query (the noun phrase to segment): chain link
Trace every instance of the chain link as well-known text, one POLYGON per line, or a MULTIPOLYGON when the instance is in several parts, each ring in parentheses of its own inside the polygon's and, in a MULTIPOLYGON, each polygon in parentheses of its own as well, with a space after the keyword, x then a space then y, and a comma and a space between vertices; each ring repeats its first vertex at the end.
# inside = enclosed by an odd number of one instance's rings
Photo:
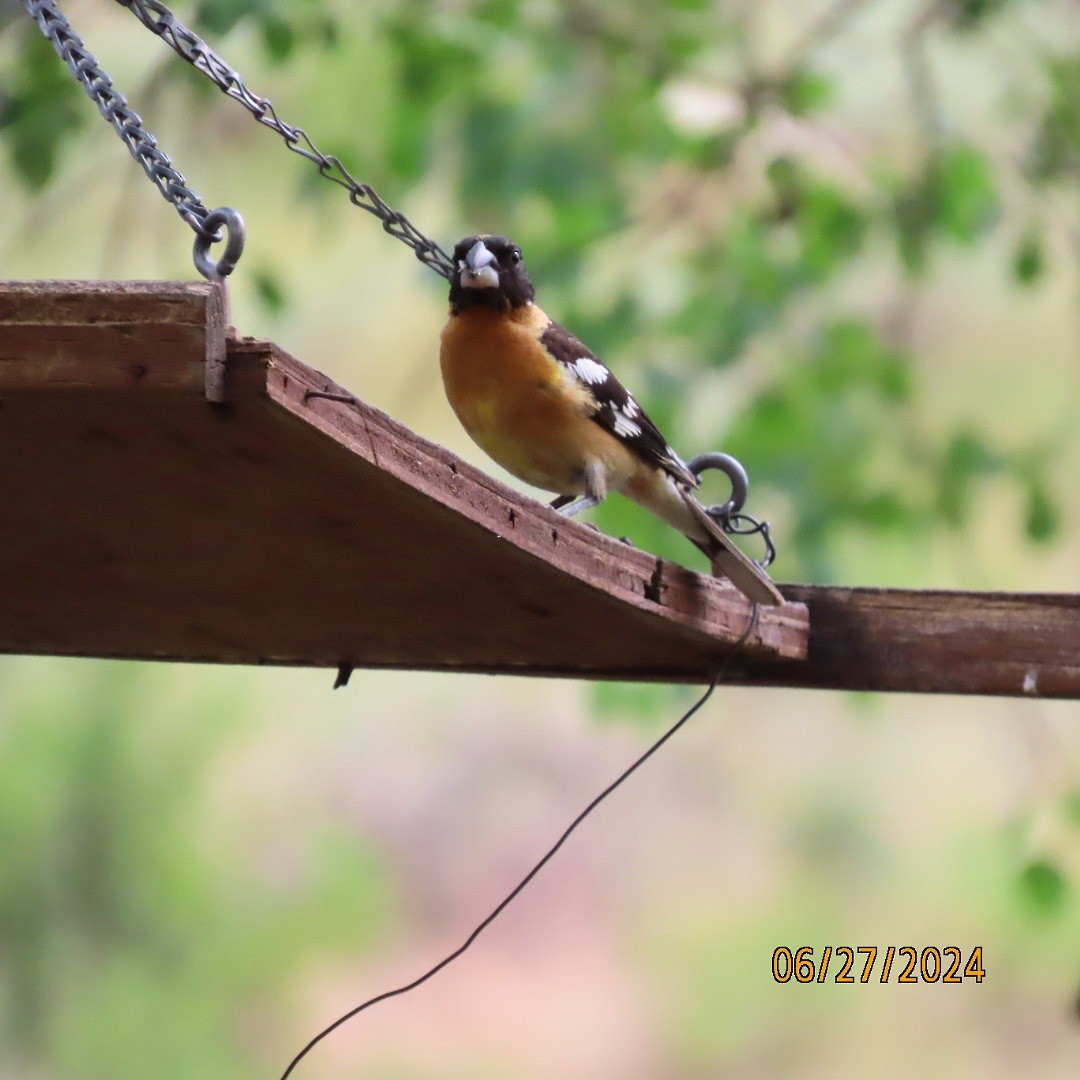
MULTIPOLYGON (((157 143, 156 138, 143 127, 141 117, 131 109, 124 95, 120 93, 52 0, 21 0, 24 7, 104 117, 115 130, 131 154, 163 196, 196 233, 196 251, 222 239, 213 222, 208 227, 207 220, 213 214, 221 216, 225 210, 210 211, 157 143)), ((234 211, 227 211, 234 216, 229 220, 232 266, 243 247, 243 223, 234 211)), ((215 266, 207 259, 203 273, 211 277, 224 276, 232 267, 215 266)))
POLYGON ((169 9, 157 0, 115 0, 138 18, 142 24, 166 42, 174 51, 208 78, 228 96, 239 102, 261 123, 280 135, 289 149, 317 165, 321 176, 348 190, 351 203, 379 218, 387 233, 409 246, 419 260, 445 278, 452 277, 453 261, 439 245, 425 236, 401 213, 392 209, 369 185, 355 180, 337 157, 322 153, 303 129, 290 125, 278 116, 270 100, 259 96, 248 88, 239 73, 192 31, 177 21, 169 9))
POLYGON ((210 212, 193 190, 189 188, 183 175, 173 167, 169 158, 158 146, 155 138, 143 128, 141 118, 129 106, 125 97, 117 90, 52 0, 22 0, 23 5, 87 93, 124 142, 132 156, 141 166, 165 199, 173 205, 184 220, 198 233, 203 233, 203 222, 210 212))

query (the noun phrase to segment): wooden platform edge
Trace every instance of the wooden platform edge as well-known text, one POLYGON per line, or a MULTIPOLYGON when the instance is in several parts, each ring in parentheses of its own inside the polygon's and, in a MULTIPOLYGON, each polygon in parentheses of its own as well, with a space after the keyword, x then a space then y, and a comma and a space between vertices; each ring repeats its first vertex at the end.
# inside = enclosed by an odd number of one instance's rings
MULTIPOLYGON (((148 402, 204 402, 224 416, 232 402, 270 411, 281 432, 329 440, 330 460, 363 462, 443 508, 467 529, 483 530, 488 553, 493 539, 514 545, 514 555, 567 575, 580 600, 591 589, 597 601, 618 600, 633 609, 638 634, 662 627, 676 647, 657 663, 613 668, 615 652, 592 667, 574 668, 575 658, 513 660, 512 671, 518 674, 699 682, 711 658, 727 655, 750 621, 752 605, 730 585, 624 545, 513 490, 352 396, 333 381, 268 342, 230 337, 225 288, 198 282, 50 282, 0 282, 0 320, 5 346, 0 352, 0 398, 45 401, 47 396, 98 392, 106 402, 136 391, 148 402), (694 660, 681 662, 687 647, 694 660)), ((999 695, 1033 698, 1080 698, 1080 595, 1001 593, 782 585, 785 605, 760 609, 758 624, 724 679, 746 685, 919 693, 999 695)), ((383 655, 371 667, 488 672, 485 655, 476 654, 465 663, 436 655, 411 665, 383 655)), ((213 661, 224 657, 186 653, 163 643, 140 652, 138 658, 213 661)), ((329 663, 325 654, 301 652, 279 658, 257 653, 273 664, 329 663)), ((135 656, 120 646, 94 655, 135 656)), ((70 647, 59 655, 88 655, 70 647)))
POLYGON ((734 664, 730 681, 750 685, 819 689, 1080 699, 1080 593, 1002 593, 783 585, 784 595, 808 605, 811 629, 807 660, 799 665, 769 666, 750 659, 734 664))
POLYGON ((4 392, 24 390, 147 391, 208 391, 211 399, 220 401, 228 322, 228 295, 224 283, 127 281, 123 282, 61 281, 0 281, 0 324, 4 328, 5 348, 0 360, 0 380, 4 392))
MULTIPOLYGON (((781 584, 786 603, 782 608, 760 608, 760 632, 730 673, 729 681, 752 685, 796 688, 1057 698, 1080 698, 1080 595, 984 593, 957 591, 834 587, 781 584)), ((745 627, 752 606, 731 587, 625 546, 538 503, 505 486, 360 401, 351 404, 306 396, 308 391, 347 395, 345 390, 268 342, 249 340, 230 345, 230 363, 249 374, 256 359, 268 366, 267 393, 304 422, 316 424, 334 438, 344 438, 353 450, 486 527, 492 528, 542 559, 648 610, 663 605, 665 616, 709 633, 712 619, 722 620, 722 634, 732 641, 745 627)), ((536 670, 534 675, 582 674, 561 669, 536 670)), ((663 672, 650 672, 641 677, 661 681, 663 672)))
MULTIPOLYGON (((739 640, 751 620, 753 605, 727 582, 693 571, 617 541, 580 522, 569 520, 543 504, 506 486, 439 445, 426 440, 270 342, 247 338, 228 343, 226 393, 238 396, 264 391, 275 404, 382 470, 536 558, 640 610, 663 617, 713 638, 720 649, 739 640), (345 402, 311 394, 350 398, 345 402), (264 379, 254 373, 264 369, 264 379)), ((787 602, 777 607, 760 607, 756 626, 742 648, 770 662, 804 659, 807 650, 808 616, 803 604, 787 602)))

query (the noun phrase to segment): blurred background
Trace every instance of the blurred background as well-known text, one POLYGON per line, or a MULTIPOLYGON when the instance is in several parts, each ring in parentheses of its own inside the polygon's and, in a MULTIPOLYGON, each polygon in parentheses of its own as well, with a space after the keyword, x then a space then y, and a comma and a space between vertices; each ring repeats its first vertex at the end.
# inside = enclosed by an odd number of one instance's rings
MULTIPOLYGON (((1080 280, 1080 8, 1074 0, 371 0, 179 0, 175 6, 276 108, 446 247, 470 231, 505 231, 521 243, 545 308, 590 343, 634 390, 684 456, 719 447, 741 457, 754 481, 749 510, 772 521, 780 548, 777 580, 1005 590, 1076 590, 1080 565, 1080 280)), ((605 806, 467 955, 416 993, 382 1004, 332 1035, 296 1073, 311 1078, 1075 1077, 1080 1054, 1080 708, 1075 703, 722 689, 688 728, 605 806), (778 985, 770 975, 773 949, 846 945, 983 946, 982 985, 778 985)), ((0 1078, 273 1077, 313 1032, 362 999, 415 977, 466 937, 579 810, 690 701, 693 690, 362 671, 335 693, 330 672, 0 658, 0 1078)), ((240 332, 270 338, 417 431, 497 474, 455 424, 437 374, 446 285, 115 4, 71 1, 62 9, 208 206, 237 206, 249 224, 248 249, 230 284, 240 332)), ((190 231, 160 199, 14 0, 0 1, 0 272, 7 278, 192 278, 190 231)), ((626 503, 594 514, 600 526, 693 567, 701 558, 626 503)))

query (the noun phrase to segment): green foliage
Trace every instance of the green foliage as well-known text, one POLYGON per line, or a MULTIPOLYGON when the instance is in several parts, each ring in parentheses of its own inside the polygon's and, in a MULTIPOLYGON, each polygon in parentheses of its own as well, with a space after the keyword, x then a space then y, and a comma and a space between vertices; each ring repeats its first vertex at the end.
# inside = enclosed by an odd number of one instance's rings
POLYGON ((30 27, 24 48, 19 51, 11 81, 0 97, 0 137, 4 141, 15 175, 31 190, 42 190, 54 176, 62 150, 71 137, 93 114, 93 109, 56 55, 48 41, 30 27))
POLYGON ((788 492, 795 510, 796 532, 787 542, 797 555, 796 566, 826 576, 828 539, 833 530, 854 526, 865 530, 907 532, 915 529, 922 512, 919 480, 909 480, 890 462, 890 447, 877 437, 880 431, 900 432, 913 390, 908 358, 884 346, 872 326, 863 320, 847 319, 824 326, 804 353, 791 359, 786 376, 762 392, 740 416, 728 432, 727 447, 741 460, 755 462, 755 479, 788 492))
POLYGON ((953 26, 959 31, 972 31, 980 28, 989 19, 998 14, 1014 0, 946 0, 946 12, 953 26))
MULTIPOLYGON (((1069 259, 1058 239, 1070 224, 1050 200, 1080 178, 1080 54, 1064 49, 1040 59, 1046 87, 1037 104, 1011 93, 1005 64, 991 96, 1009 103, 1007 138, 989 126, 965 131, 941 82, 938 127, 908 109, 901 79, 889 101, 902 116, 845 128, 843 107, 864 92, 865 67, 836 65, 814 50, 764 70, 747 22, 755 7, 702 0, 585 0, 578 2, 387 0, 353 5, 321 0, 201 0, 189 7, 197 30, 238 65, 259 93, 292 95, 287 114, 407 213, 418 193, 445 212, 456 234, 483 228, 511 233, 524 245, 545 306, 612 363, 685 456, 715 446, 739 455, 752 475, 751 513, 780 519, 778 578, 844 579, 850 544, 964 542, 992 484, 1001 527, 1046 545, 1062 534, 1062 510, 1053 479, 1059 446, 957 408, 928 411, 941 397, 939 341, 907 325, 948 269, 1012 282, 1028 296, 1059 287, 1069 259), (682 117, 671 96, 681 86, 715 112, 699 125, 682 117), (318 63, 339 72, 358 69, 347 90, 314 73, 318 63)), ((246 1032, 271 1030, 303 997, 302 973, 313 949, 365 951, 393 916, 386 870, 350 832, 326 827, 300 858, 272 828, 252 838, 214 812, 213 768, 242 732, 245 709, 214 688, 184 699, 180 681, 121 665, 77 666, 19 684, 17 661, 0 666, 0 1021, 5 1065, 21 1075, 227 1077, 268 1074, 293 1047, 251 1047, 246 1032), (265 869, 287 863, 287 881, 265 869)), ((656 929, 659 970, 690 971, 689 991, 671 1007, 688 1049, 683 1073, 707 1075, 771 1007, 762 960, 780 940, 844 941, 836 911, 865 907, 856 870, 873 858, 851 809, 798 813, 800 904, 776 918, 752 898, 740 923, 709 905, 698 921, 662 919, 656 929), (759 973, 733 994, 732 969, 759 973)), ((0 80, 0 138, 15 181, 43 194, 62 178, 80 131, 112 136, 25 15, 7 25, 0 16, 11 60, 0 80)), ((942 883, 963 926, 994 883, 1015 906, 1059 930, 1071 910, 1071 881, 1058 861, 1037 857, 1018 870, 1014 852, 973 879, 967 845, 942 883)), ((234 105, 147 35, 148 71, 165 76, 159 103, 190 116, 190 147, 232 139, 218 123, 234 105)), ((990 53, 982 31, 1025 7, 1006 0, 947 0, 926 32, 927 58, 936 65, 939 45, 990 53)), ((648 550, 701 566, 691 545, 626 501, 610 499, 597 514, 603 528, 648 550)), ((643 722, 672 721, 692 694, 685 688, 599 684, 595 699, 602 712, 643 722)), ((266 315, 283 315, 300 269, 282 259, 242 266, 266 315)), ((320 212, 335 219, 351 213, 340 194, 281 154, 280 184, 322 194, 320 212)), ((97 27, 131 17, 114 5, 72 5, 71 17, 97 27)), ((870 61, 907 55, 897 36, 875 40, 870 61)), ((236 156, 268 136, 246 120, 236 156)), ((836 1008, 849 1028, 851 994, 835 1007, 816 995, 811 1009, 836 1008)), ((1080 792, 1062 808, 1071 823, 1080 822, 1080 792)), ((895 888, 936 877, 921 865, 895 888)), ((706 496, 723 501, 723 481, 707 479, 706 496)), ((386 259, 410 258, 386 239, 386 259)), ((139 110, 139 84, 123 87, 139 110)))
POLYGON ((266 267, 261 267, 253 272, 253 280, 256 296, 260 304, 271 314, 279 314, 285 309, 287 302, 286 288, 280 276, 276 270, 266 267))
POLYGON ((825 76, 808 68, 799 68, 786 77, 780 88, 780 99, 785 109, 794 116, 803 116, 822 111, 830 104, 834 96, 835 88, 834 83, 825 76))
POLYGON ((291 58, 298 47, 307 44, 332 48, 337 42, 338 19, 321 0, 287 3, 282 0, 202 0, 195 13, 194 26, 212 45, 244 23, 254 22, 266 56, 273 64, 282 64, 291 58))
POLYGON ((201 32, 216 39, 230 32, 239 22, 251 16, 258 16, 264 24, 275 19, 270 5, 264 0, 202 0, 196 11, 196 22, 201 32))
POLYGON ((1038 123, 1032 142, 1030 158, 1030 170, 1035 180, 1041 182, 1077 180, 1080 175, 1080 53, 1052 58, 1046 68, 1050 89, 1050 100, 1038 123))
POLYGON ((1018 884, 1020 899, 1030 913, 1040 917, 1050 917, 1059 915, 1063 910, 1068 900, 1069 890, 1067 881, 1061 870, 1049 860, 1041 859, 1030 862, 1019 875, 1018 884))
POLYGON ((996 188, 989 160, 982 152, 969 145, 954 144, 934 151, 910 184, 900 189, 896 195, 895 212, 900 254, 906 268, 914 276, 926 270, 932 241, 947 238, 969 247, 993 226, 999 213, 996 188))
POLYGON ((940 460, 937 508, 943 519, 954 527, 966 520, 970 510, 970 498, 973 484, 976 479, 999 470, 1002 466, 1002 461, 976 433, 963 429, 954 433, 948 441, 940 460))
POLYGON ((1047 543, 1055 539, 1060 530, 1061 520, 1061 513, 1057 503, 1052 497, 1041 474, 1028 475, 1026 498, 1025 516, 1024 520, 1026 533, 1029 539, 1037 543, 1047 543))
POLYGON ((298 957, 317 947, 369 945, 388 908, 384 873, 353 836, 324 835, 296 871, 304 880, 302 889, 269 881, 258 865, 274 858, 272 833, 247 846, 230 823, 206 820, 212 763, 240 728, 245 713, 234 694, 193 697, 168 686, 159 669, 117 664, 64 664, 63 679, 18 680, 18 662, 4 662, 5 710, 0 759, 0 848, 5 854, 0 883, 0 1034, 7 1062, 35 1061, 51 1075, 97 1078, 143 1075, 152 1060, 155 1077, 225 1077, 266 1072, 268 1054, 246 1050, 235 1032, 246 1014, 273 1018, 289 1001, 298 957), (244 848, 251 858, 234 858, 244 848))
POLYGON ((679 709, 688 706, 698 694, 699 690, 660 684, 633 684, 613 682, 600 682, 595 685, 594 701, 601 716, 617 716, 620 721, 631 720, 650 727, 658 721, 673 723, 679 709))
POLYGON ((1045 265, 1044 241, 1040 231, 1032 226, 1023 233, 1014 250, 1012 268, 1014 277, 1019 284, 1026 286, 1034 285, 1044 273, 1045 265))

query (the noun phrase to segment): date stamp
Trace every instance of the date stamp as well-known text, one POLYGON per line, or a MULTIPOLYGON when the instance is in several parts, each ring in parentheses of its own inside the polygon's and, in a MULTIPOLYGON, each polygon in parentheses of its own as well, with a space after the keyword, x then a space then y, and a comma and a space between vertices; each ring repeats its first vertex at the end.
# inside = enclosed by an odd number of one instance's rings
POLYGON ((828 981, 845 984, 878 982, 884 984, 891 981, 902 984, 927 983, 961 984, 966 981, 981 983, 986 978, 982 946, 974 946, 965 957, 962 948, 955 946, 918 948, 892 945, 882 948, 875 946, 825 946, 819 951, 810 945, 793 949, 786 946, 778 946, 772 953, 772 978, 778 983, 824 983, 828 981))

